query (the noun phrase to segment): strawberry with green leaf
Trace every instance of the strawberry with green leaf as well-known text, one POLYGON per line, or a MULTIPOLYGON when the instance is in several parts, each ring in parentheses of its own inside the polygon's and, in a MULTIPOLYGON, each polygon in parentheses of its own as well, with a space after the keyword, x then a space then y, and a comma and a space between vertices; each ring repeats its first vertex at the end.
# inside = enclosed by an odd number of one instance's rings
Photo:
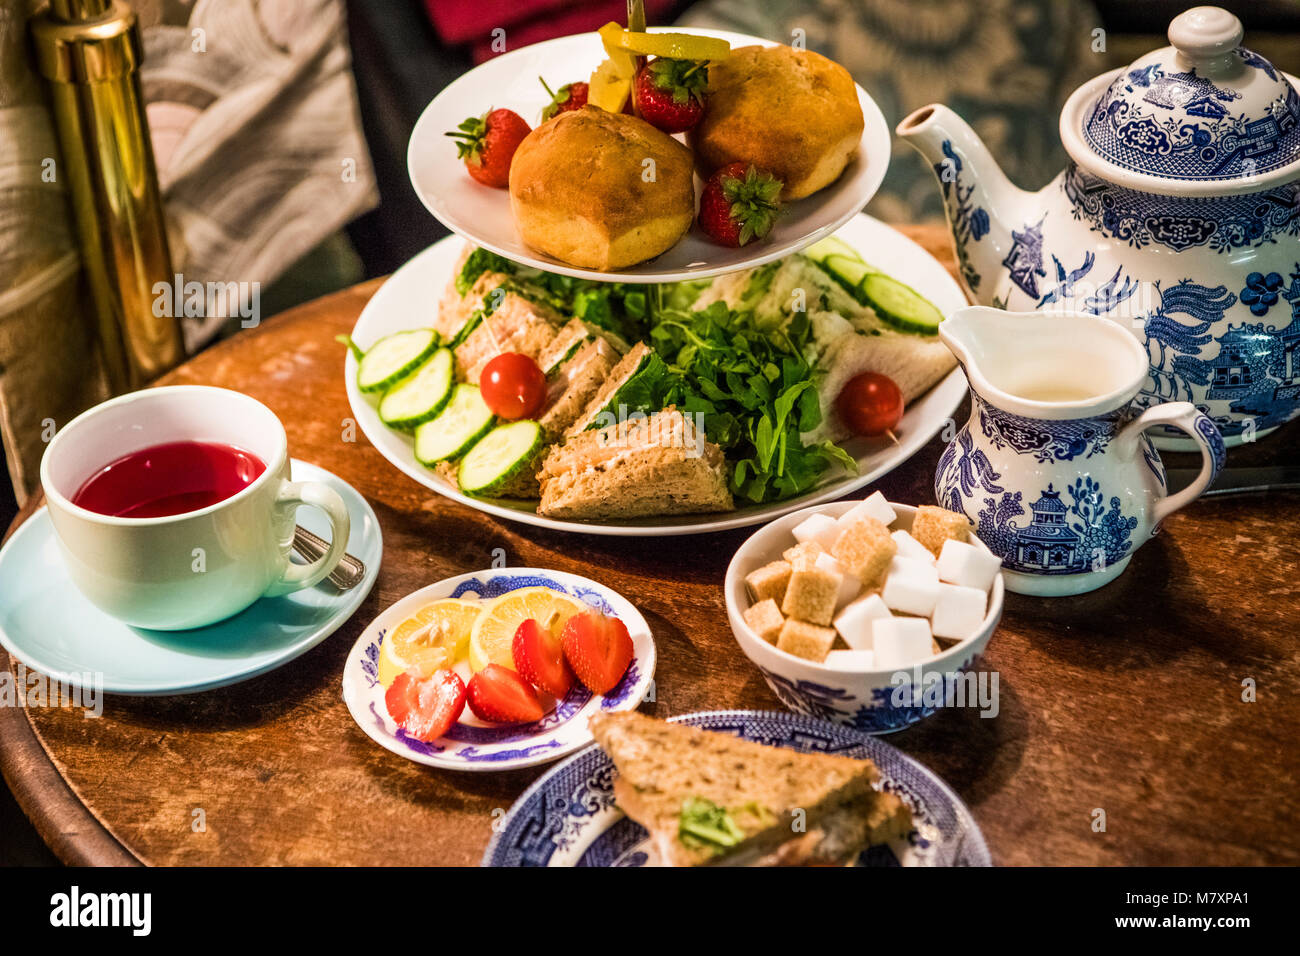
POLYGON ((698 220, 700 227, 709 238, 722 246, 742 247, 755 239, 765 238, 771 231, 779 213, 782 182, 771 175, 760 171, 750 164, 735 162, 718 169, 706 182, 702 190, 698 220))
POLYGON ((637 73, 632 92, 632 101, 638 115, 655 127, 669 134, 684 132, 694 127, 703 115, 708 81, 707 67, 704 62, 659 57, 650 61, 637 73))
POLYGON ((479 117, 470 117, 463 121, 456 130, 444 134, 457 140, 458 157, 464 160, 468 172, 477 181, 490 187, 503 188, 508 187, 510 164, 520 143, 532 130, 517 113, 507 109, 494 109, 479 117))
POLYGON ((548 105, 542 111, 541 118, 543 122, 547 121, 562 113, 580 109, 588 103, 589 86, 587 82, 573 82, 561 86, 558 91, 553 91, 542 77, 538 78, 551 99, 548 105))

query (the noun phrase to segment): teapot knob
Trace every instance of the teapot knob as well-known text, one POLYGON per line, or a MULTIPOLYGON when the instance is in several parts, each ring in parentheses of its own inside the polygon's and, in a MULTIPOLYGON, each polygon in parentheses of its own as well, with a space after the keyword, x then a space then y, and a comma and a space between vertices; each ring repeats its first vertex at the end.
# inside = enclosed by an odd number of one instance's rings
POLYGON ((1185 11, 1171 21, 1168 31, 1169 41, 1191 65, 1200 69, 1202 75, 1218 73, 1231 62, 1225 55, 1239 47, 1244 35, 1244 29, 1238 17, 1223 8, 1211 6, 1199 6, 1185 11))

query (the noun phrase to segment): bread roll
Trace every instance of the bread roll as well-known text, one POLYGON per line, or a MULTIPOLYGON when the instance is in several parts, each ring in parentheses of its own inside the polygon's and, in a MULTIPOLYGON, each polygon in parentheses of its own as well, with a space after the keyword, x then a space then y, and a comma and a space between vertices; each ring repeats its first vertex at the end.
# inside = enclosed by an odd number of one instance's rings
POLYGON ((640 119, 590 106, 563 114, 537 127, 522 141, 512 161, 509 185, 516 225, 524 242, 534 249, 574 266, 596 269, 620 269, 657 256, 673 246, 690 227, 694 216, 692 153, 686 146, 640 119))
POLYGON ((700 122, 688 136, 702 177, 722 166, 735 161, 749 162, 783 180, 782 201, 803 198, 836 181, 855 153, 865 125, 854 82, 844 67, 816 53, 783 45, 771 47, 748 46, 736 49, 726 58, 709 64, 708 105, 700 122))

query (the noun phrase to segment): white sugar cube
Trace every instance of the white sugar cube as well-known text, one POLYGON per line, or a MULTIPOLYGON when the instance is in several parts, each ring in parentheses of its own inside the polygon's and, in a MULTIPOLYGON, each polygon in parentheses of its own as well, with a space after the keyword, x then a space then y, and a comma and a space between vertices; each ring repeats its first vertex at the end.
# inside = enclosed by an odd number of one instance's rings
POLYGON ((836 602, 836 610, 843 608, 858 595, 861 589, 861 581, 856 575, 847 573, 843 567, 830 554, 822 553, 816 558, 815 567, 840 576, 840 585, 836 602))
POLYGON ((872 517, 888 527, 896 520, 897 515, 893 507, 885 498, 881 492, 877 491, 856 505, 847 512, 839 517, 838 524, 841 530, 848 527, 857 521, 865 517, 872 517))
POLYGON ((933 634, 938 637, 964 639, 976 633, 984 619, 987 606, 987 591, 977 588, 940 583, 939 594, 931 620, 933 634))
POLYGON ((895 611, 927 617, 933 612, 939 591, 939 575, 935 567, 915 559, 895 556, 891 561, 881 595, 886 605, 895 611))
POLYGON ((794 528, 792 532, 797 541, 802 544, 811 541, 816 541, 825 551, 830 551, 838 537, 840 529, 835 520, 825 514, 817 513, 810 516, 794 528))
POLYGON ((921 561, 927 564, 933 565, 936 559, 931 551, 917 540, 908 532, 904 530, 895 530, 891 535, 897 546, 897 555, 921 561))
POLYGON ((950 539, 944 543, 937 565, 939 576, 943 582, 988 591, 1001 569, 1001 561, 997 556, 971 544, 950 539))
POLYGON ((831 650, 823 662, 825 666, 833 669, 847 671, 869 671, 874 670, 874 653, 870 650, 831 650))
POLYGON ((873 625, 876 620, 891 617, 891 612, 878 593, 873 593, 846 606, 834 620, 834 627, 849 646, 856 650, 870 650, 873 646, 873 625))
POLYGON ((893 618, 876 621, 873 630, 874 643, 873 652, 875 669, 889 671, 905 668, 933 657, 932 636, 929 621, 922 618, 893 618))

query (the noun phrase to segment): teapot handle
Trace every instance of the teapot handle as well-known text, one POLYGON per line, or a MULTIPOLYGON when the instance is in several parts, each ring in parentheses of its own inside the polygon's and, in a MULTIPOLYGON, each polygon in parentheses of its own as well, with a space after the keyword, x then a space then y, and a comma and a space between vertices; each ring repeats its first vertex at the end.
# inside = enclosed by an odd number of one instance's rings
POLYGON ((1152 512, 1153 525, 1157 526, 1171 514, 1193 501, 1205 491, 1218 475, 1226 460, 1226 449, 1218 428, 1210 418, 1189 402, 1171 402, 1152 407, 1122 430, 1119 437, 1132 439, 1135 449, 1142 432, 1157 425, 1173 427, 1185 433, 1200 445, 1203 465, 1196 479, 1185 489, 1156 503, 1152 512))

